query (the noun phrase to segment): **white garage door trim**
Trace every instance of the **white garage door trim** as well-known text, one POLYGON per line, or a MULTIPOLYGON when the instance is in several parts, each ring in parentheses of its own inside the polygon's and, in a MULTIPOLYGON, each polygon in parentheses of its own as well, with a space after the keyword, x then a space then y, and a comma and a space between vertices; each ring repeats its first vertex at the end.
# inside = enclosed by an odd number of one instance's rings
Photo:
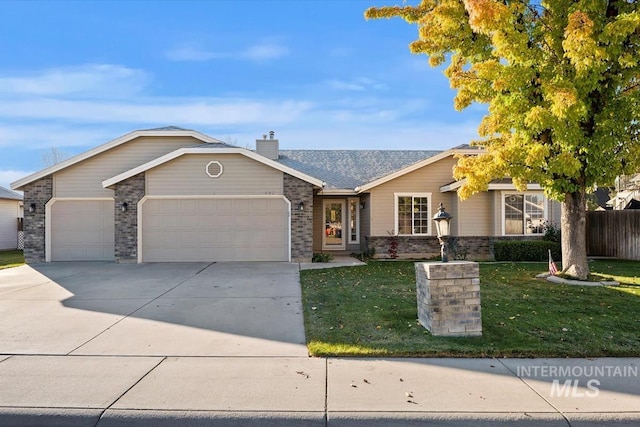
POLYGON ((114 201, 113 197, 102 197, 98 198, 51 198, 45 205, 45 262, 51 262, 52 254, 52 207, 55 203, 59 202, 70 201, 114 201))
POLYGON ((291 203, 284 195, 222 195, 204 196, 180 195, 178 196, 145 196, 138 202, 137 209, 137 243, 138 263, 143 263, 143 206, 146 201, 152 199, 176 200, 183 199, 187 200, 192 199, 208 199, 212 200, 217 199, 223 200, 227 199, 276 199, 283 200, 286 204, 288 209, 287 230, 287 250, 288 262, 291 262, 291 203))

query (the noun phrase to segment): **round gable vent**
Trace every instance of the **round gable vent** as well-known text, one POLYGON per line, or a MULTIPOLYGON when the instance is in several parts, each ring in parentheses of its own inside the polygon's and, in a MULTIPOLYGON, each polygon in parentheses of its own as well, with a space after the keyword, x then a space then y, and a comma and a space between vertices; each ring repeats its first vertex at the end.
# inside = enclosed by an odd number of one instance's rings
POLYGON ((223 168, 222 164, 218 161, 210 161, 206 166, 205 170, 206 170, 207 175, 212 178, 217 178, 221 176, 223 172, 223 168))

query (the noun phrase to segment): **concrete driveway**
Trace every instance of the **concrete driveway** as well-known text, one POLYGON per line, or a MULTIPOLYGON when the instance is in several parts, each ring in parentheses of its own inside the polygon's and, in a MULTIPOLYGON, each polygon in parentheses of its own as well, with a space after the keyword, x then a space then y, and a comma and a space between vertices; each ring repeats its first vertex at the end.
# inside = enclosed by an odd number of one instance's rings
POLYGON ((95 262, 43 264, 0 270, 0 354, 146 356, 269 356, 298 357, 307 355, 304 333, 298 265, 286 263, 211 263, 122 264, 95 262))

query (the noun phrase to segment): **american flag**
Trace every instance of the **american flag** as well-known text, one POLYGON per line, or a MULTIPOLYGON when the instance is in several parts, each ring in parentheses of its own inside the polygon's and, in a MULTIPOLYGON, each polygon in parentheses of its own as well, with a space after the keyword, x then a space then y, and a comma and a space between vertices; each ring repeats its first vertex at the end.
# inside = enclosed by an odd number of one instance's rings
POLYGON ((551 275, 555 275, 558 271, 558 269, 554 261, 553 260, 550 249, 549 251, 549 274, 551 275))

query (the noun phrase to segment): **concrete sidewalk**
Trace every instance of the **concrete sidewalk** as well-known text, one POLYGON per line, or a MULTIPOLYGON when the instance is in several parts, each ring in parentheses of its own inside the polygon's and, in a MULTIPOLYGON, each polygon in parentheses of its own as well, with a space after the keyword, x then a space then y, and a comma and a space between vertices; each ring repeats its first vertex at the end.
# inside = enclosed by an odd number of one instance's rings
POLYGON ((0 356, 0 425, 137 426, 213 425, 218 426, 494 426, 636 426, 640 424, 640 358, 582 359, 348 359, 293 357, 203 357, 31 356, 0 356))

